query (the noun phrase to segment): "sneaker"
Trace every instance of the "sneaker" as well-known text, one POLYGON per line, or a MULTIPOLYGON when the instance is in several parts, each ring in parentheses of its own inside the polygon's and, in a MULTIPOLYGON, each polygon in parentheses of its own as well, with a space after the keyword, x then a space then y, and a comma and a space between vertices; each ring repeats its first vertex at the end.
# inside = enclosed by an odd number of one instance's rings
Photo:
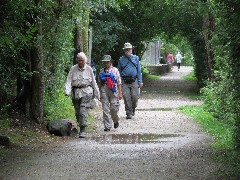
POLYGON ((79 138, 85 138, 86 136, 85 130, 85 126, 80 126, 79 138))
POLYGON ((104 131, 110 131, 110 129, 109 128, 105 128, 104 131))
POLYGON ((79 138, 85 138, 86 137, 86 133, 84 132, 80 132, 79 134, 79 138))
POLYGON ((127 115, 126 119, 132 119, 132 115, 127 115))
POLYGON ((132 116, 136 115, 135 114, 135 108, 133 108, 132 116))
POLYGON ((119 127, 119 122, 115 123, 114 122, 114 127, 115 129, 119 127))

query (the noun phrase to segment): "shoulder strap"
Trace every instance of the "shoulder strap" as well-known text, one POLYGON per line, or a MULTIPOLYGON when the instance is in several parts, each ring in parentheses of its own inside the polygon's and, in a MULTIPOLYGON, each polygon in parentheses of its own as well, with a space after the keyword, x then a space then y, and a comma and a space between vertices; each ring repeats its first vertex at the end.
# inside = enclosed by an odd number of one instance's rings
POLYGON ((126 56, 126 57, 129 61, 129 62, 133 64, 136 69, 137 69, 137 65, 134 64, 129 57, 126 56))
POLYGON ((122 71, 125 69, 129 62, 133 64, 137 71, 138 74, 138 69, 136 64, 133 63, 129 57, 125 56, 128 60, 128 62, 125 66, 121 68, 121 72, 122 71))
POLYGON ((126 56, 129 61, 129 62, 133 64, 137 71, 137 75, 138 74, 138 70, 137 65, 134 64, 129 57, 126 56))

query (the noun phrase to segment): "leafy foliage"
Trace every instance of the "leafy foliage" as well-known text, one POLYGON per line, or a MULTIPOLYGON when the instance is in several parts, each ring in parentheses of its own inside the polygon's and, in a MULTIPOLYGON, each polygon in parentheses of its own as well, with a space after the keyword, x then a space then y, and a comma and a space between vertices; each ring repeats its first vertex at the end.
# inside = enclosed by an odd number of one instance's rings
POLYGON ((22 89, 18 89, 20 83, 30 82, 32 76, 38 72, 32 71, 31 58, 34 46, 41 44, 43 48, 44 74, 45 79, 44 104, 44 114, 46 118, 63 117, 60 110, 64 110, 70 103, 62 94, 65 78, 74 58, 73 47, 74 32, 76 24, 81 26, 84 51, 88 51, 87 36, 89 17, 93 31, 93 57, 98 61, 104 54, 109 53, 115 61, 122 55, 122 47, 125 42, 131 42, 135 47, 134 51, 141 57, 144 51, 144 42, 155 40, 165 40, 165 51, 169 50, 174 51, 180 50, 184 53, 186 65, 194 63, 196 77, 203 93, 203 98, 207 108, 212 112, 214 117, 219 119, 223 122, 234 124, 236 147, 240 147, 240 86, 239 79, 240 75, 239 66, 240 49, 239 18, 240 2, 235 0, 224 1, 220 0, 193 1, 189 0, 154 0, 150 1, 144 0, 93 0, 89 1, 85 0, 59 1, 50 0, 44 1, 27 1, 1 0, 0 5, 0 75, 0 111, 5 113, 16 108, 15 103, 22 89), (40 23, 42 28, 42 37, 36 36, 40 23), (42 17, 36 14, 41 13, 42 17))
POLYGON ((185 76, 182 77, 186 80, 196 81, 197 80, 195 75, 194 71, 191 71, 190 73, 185 76))
MULTIPOLYGON (((92 24, 95 28, 93 30, 93 55, 94 59, 101 59, 104 54, 108 54, 113 50, 115 46, 117 46, 119 41, 121 37, 120 34, 125 34, 123 33, 129 30, 122 24, 122 23, 118 21, 114 15, 115 14, 114 10, 106 12, 104 12, 104 15, 95 13, 94 18, 92 24)), ((117 59, 114 56, 113 59, 117 59)))

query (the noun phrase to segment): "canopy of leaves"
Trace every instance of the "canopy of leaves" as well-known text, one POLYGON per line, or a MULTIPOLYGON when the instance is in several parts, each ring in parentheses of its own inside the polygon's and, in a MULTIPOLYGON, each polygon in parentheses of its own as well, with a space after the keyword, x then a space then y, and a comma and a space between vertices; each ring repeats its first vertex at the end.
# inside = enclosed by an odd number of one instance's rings
MULTIPOLYGON (((45 83, 45 100, 46 114, 51 111, 48 110, 61 101, 62 88, 64 83, 67 69, 72 65, 73 53, 73 33, 76 23, 81 24, 83 29, 88 29, 89 9, 90 9, 91 26, 93 27, 93 57, 98 59, 108 52, 116 60, 122 55, 122 47, 125 42, 131 42, 135 47, 135 52, 141 56, 144 50, 143 42, 147 42, 160 37, 163 33, 166 38, 174 41, 175 36, 179 40, 182 36, 185 42, 188 41, 191 47, 187 46, 193 52, 196 74, 200 86, 208 85, 204 90, 209 107, 212 111, 219 112, 217 109, 222 109, 222 114, 229 114, 236 126, 236 139, 240 142, 239 136, 240 132, 240 86, 239 82, 240 74, 240 35, 239 31, 240 27, 239 23, 240 17, 240 2, 236 0, 194 0, 151 0, 76 0, 68 1, 64 0, 60 1, 49 0, 45 1, 32 1, 24 0, 20 1, 10 0, 1 0, 0 5, 0 35, 1 39, 0 44, 0 110, 9 107, 18 93, 16 82, 18 80, 22 81, 30 79, 33 73, 30 60, 32 49, 36 44, 41 44, 43 48, 44 70, 44 75, 47 79, 45 83), (40 23, 42 26, 42 36, 36 39, 36 35, 40 23), (35 15, 40 12, 42 17, 35 15), (216 103, 211 105, 211 101, 216 103)), ((183 48, 181 43, 175 47, 183 48)), ((224 116, 224 120, 226 120, 227 116, 224 116)))

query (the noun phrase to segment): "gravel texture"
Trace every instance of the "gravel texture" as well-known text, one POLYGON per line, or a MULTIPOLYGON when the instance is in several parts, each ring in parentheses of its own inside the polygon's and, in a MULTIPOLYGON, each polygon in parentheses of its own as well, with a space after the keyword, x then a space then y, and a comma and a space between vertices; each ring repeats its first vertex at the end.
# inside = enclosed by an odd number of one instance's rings
POLYGON ((87 139, 71 138, 66 138, 66 142, 46 148, 42 147, 37 150, 24 152, 20 151, 12 155, 12 159, 0 164, 0 179, 23 179, 21 180, 34 179, 38 180, 47 179, 59 180, 62 179, 76 179, 83 180, 87 179, 136 180, 134 179, 145 180, 157 179, 164 180, 174 180, 218 179, 217 174, 220 166, 213 161, 211 157, 215 152, 208 148, 212 141, 211 137, 202 131, 199 125, 190 118, 180 112, 175 108, 188 105, 201 105, 201 101, 187 98, 186 94, 192 94, 197 91, 195 82, 190 81, 186 81, 181 78, 191 71, 193 67, 181 67, 179 73, 176 67, 173 67, 173 71, 162 76, 161 79, 149 80, 144 81, 144 86, 141 91, 141 95, 138 106, 136 110, 136 114, 133 119, 127 120, 125 114, 123 100, 121 102, 120 113, 120 125, 118 129, 113 129, 109 132, 103 132, 102 115, 101 111, 96 112, 95 116, 97 121, 94 125, 96 128, 94 132, 87 134, 87 139))

